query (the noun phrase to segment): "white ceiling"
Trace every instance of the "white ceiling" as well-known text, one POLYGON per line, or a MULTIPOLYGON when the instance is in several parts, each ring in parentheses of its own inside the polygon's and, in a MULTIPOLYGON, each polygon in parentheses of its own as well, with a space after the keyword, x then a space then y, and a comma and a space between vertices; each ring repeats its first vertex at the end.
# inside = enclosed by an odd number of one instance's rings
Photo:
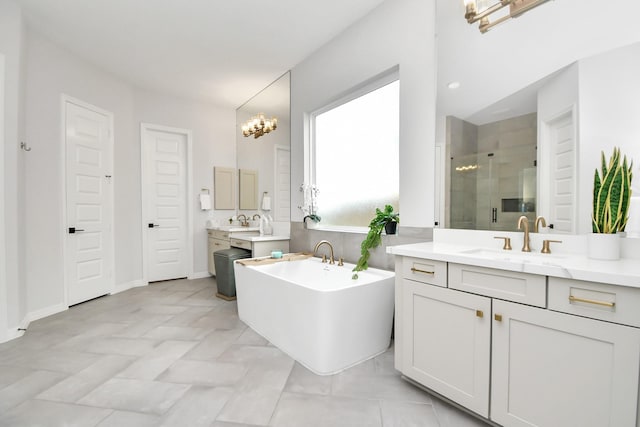
POLYGON ((252 0, 20 0, 27 26, 101 68, 118 76, 138 87, 236 108, 278 77, 379 5, 385 0, 325 0, 321 2, 294 0, 263 1, 252 0))

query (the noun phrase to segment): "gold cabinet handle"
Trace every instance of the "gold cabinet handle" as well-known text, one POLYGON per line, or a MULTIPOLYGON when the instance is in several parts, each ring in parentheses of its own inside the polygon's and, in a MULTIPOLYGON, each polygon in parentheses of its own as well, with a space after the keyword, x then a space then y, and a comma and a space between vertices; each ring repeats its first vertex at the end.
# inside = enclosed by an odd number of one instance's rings
POLYGON ((434 275, 436 273, 433 271, 429 271, 418 269, 414 267, 412 267, 411 270, 412 272, 417 273, 421 273, 430 275, 434 275))
POLYGON ((502 315, 500 314, 494 314, 494 319, 499 322, 503 321, 502 320, 502 315))
POLYGON ((568 300, 572 303, 575 302, 579 302, 597 305, 613 308, 615 307, 615 302, 609 302, 580 298, 570 295, 568 300))
POLYGON ((483 311, 481 310, 476 310, 476 316, 480 318, 483 318, 483 311))

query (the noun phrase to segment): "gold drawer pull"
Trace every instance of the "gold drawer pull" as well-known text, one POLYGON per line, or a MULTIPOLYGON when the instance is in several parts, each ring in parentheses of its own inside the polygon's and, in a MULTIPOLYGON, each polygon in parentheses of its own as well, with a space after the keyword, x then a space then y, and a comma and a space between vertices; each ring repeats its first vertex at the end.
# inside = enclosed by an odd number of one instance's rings
POLYGON ((494 317, 495 321, 501 322, 502 320, 502 315, 500 314, 494 314, 494 317))
POLYGON ((476 310, 476 316, 480 318, 483 318, 483 311, 481 310, 476 310))
POLYGON ((433 271, 429 271, 418 269, 414 267, 412 267, 411 270, 412 272, 417 273, 421 273, 430 275, 434 275, 436 273, 433 271))
POLYGON ((615 307, 615 302, 607 302, 595 300, 580 298, 570 295, 569 297, 569 301, 572 302, 579 302, 597 305, 613 308, 615 307))

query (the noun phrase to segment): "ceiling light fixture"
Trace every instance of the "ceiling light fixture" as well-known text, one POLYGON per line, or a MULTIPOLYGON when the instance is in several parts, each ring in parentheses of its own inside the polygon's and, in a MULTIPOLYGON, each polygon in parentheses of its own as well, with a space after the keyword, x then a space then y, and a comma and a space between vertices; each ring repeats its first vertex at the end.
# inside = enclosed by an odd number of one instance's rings
POLYGON ((511 18, 515 18, 532 9, 550 0, 499 0, 493 5, 484 9, 478 13, 478 2, 486 3, 486 0, 464 0, 465 8, 465 17, 470 25, 480 20, 479 29, 483 34, 493 27, 511 18), (491 22, 489 16, 506 7, 509 6, 509 12, 491 22))
POLYGON ((277 118, 273 117, 270 119, 265 119, 265 116, 262 112, 249 120, 241 127, 243 136, 248 137, 251 135, 256 139, 262 136, 267 133, 276 130, 277 126, 277 118))

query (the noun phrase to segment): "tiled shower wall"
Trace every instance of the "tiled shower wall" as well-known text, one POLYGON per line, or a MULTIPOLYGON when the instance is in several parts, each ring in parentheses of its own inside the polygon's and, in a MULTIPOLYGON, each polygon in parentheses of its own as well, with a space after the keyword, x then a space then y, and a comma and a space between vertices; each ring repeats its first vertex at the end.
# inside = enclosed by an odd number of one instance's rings
MULTIPOLYGON (((346 263, 356 263, 360 257, 360 246, 367 234, 361 233, 329 231, 318 229, 305 229, 302 222, 291 222, 290 252, 312 252, 316 244, 322 240, 327 240, 333 245, 335 259, 342 257, 346 263)), ((419 228, 398 226, 398 234, 388 236, 383 233, 382 238, 382 243, 379 247, 372 250, 368 266, 386 270, 394 270, 394 256, 386 253, 387 246, 433 241, 433 228, 419 228)), ((328 254, 328 248, 324 246, 319 250, 320 254, 328 254)))
POLYGON ((502 199, 535 198, 535 168, 537 133, 537 113, 532 113, 521 116, 477 126, 456 118, 449 118, 451 163, 450 188, 450 224, 452 228, 511 230, 515 229, 518 217, 524 214, 531 219, 535 219, 535 212, 504 212, 501 208, 502 199), (455 171, 455 166, 464 166, 476 164, 478 169, 459 172, 455 171), (497 207, 497 223, 491 223, 491 209, 497 207))

